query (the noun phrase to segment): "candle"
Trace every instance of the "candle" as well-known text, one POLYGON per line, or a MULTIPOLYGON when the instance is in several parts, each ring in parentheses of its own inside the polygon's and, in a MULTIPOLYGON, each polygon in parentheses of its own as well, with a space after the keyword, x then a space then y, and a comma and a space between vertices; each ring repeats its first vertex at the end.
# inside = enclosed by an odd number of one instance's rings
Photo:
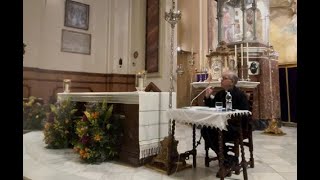
POLYGON ((247 51, 247 67, 249 63, 249 52, 248 41, 246 45, 247 49, 246 47, 247 51))
POLYGON ((66 93, 70 92, 70 88, 69 90, 71 84, 71 80, 69 79, 64 79, 63 82, 63 89, 65 93, 66 93))
POLYGON ((69 84, 65 84, 65 92, 69 92, 69 84))
POLYGON ((237 46, 235 44, 235 56, 234 54, 235 58, 234 56, 235 64, 237 61, 237 46))
POLYGON ((243 44, 241 44, 241 68, 243 68, 243 44))
POLYGON ((143 90, 143 78, 142 77, 138 79, 138 85, 140 90, 143 90))

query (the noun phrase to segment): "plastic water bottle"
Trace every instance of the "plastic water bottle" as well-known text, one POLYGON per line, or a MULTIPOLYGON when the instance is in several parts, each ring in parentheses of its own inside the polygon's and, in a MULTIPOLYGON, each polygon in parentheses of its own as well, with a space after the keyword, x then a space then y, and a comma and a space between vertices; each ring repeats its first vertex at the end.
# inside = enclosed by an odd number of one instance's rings
POLYGON ((226 98, 226 111, 231 111, 232 109, 232 94, 231 96, 230 92, 227 91, 226 98))

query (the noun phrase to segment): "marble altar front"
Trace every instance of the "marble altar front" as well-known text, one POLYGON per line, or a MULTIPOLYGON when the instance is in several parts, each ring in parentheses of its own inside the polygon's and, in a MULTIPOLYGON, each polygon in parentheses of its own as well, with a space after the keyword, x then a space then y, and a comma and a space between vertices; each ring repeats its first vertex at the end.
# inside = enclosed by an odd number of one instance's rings
MULTIPOLYGON (((120 160, 128 163, 137 166, 147 163, 149 158, 158 153, 160 148, 159 143, 164 137, 168 135, 168 124, 169 120, 165 111, 169 109, 169 92, 84 92, 80 93, 57 93, 58 101, 69 99, 73 101, 81 103, 92 102, 100 102, 105 101, 114 105, 114 112, 119 113, 126 117, 122 123, 124 131, 124 136, 122 142, 120 156, 120 160)), ((173 98, 172 107, 176 108, 176 93, 173 92, 173 98)))

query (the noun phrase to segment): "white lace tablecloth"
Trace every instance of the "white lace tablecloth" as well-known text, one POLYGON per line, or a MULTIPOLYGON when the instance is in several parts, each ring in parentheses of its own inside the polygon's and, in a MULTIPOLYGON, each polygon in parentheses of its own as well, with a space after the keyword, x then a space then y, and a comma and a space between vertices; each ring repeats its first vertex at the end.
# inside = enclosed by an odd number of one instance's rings
POLYGON ((182 123, 188 123, 197 125, 215 127, 220 129, 221 130, 227 130, 226 126, 228 125, 228 121, 226 120, 230 119, 232 115, 240 115, 238 114, 245 115, 251 115, 251 112, 247 110, 222 111, 218 111, 214 108, 210 108, 205 106, 194 106, 192 107, 181 108, 175 109, 171 109, 167 110, 167 112, 168 118, 173 119, 177 122, 182 123))

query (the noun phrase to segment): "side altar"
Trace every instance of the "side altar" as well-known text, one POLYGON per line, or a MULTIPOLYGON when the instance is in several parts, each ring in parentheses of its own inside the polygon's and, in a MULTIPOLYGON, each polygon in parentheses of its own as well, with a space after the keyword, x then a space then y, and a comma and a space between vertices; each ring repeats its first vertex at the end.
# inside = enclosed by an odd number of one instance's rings
MULTIPOLYGON (((58 101, 70 98, 71 101, 77 102, 80 108, 85 108, 84 105, 89 102, 103 102, 104 100, 109 104, 113 104, 114 108, 112 112, 120 114, 125 116, 121 123, 124 130, 124 135, 122 140, 120 156, 120 160, 135 166, 139 166, 148 163, 154 155, 158 153, 160 149, 160 142, 164 137, 168 136, 168 132, 169 120, 165 112, 169 109, 169 92, 140 92, 97 92, 63 93, 57 93, 58 101)), ((173 102, 172 106, 176 108, 176 93, 173 92, 173 102)))

